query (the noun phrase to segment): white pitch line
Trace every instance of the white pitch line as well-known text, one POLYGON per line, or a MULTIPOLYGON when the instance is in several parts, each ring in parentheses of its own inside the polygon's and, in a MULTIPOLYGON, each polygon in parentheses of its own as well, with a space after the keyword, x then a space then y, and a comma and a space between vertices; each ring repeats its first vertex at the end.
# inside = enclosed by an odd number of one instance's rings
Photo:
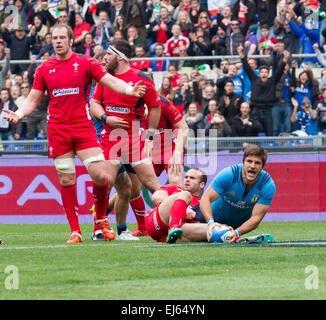
MULTIPOLYGON (((93 247, 100 246, 97 244, 79 244, 81 245, 76 244, 56 245, 36 246, 17 246, 13 247, 9 246, 7 248, 5 244, 4 244, 0 246, 0 251, 5 250, 19 250, 38 249, 42 249, 61 248, 78 248, 89 247, 93 247)), ((108 243, 107 249, 111 246, 120 246, 131 247, 133 248, 138 247, 137 245, 131 246, 133 244, 129 242, 127 243, 108 243)), ((148 244, 148 246, 147 246, 143 244, 143 245, 139 247, 148 247, 152 245, 153 244, 148 244)))

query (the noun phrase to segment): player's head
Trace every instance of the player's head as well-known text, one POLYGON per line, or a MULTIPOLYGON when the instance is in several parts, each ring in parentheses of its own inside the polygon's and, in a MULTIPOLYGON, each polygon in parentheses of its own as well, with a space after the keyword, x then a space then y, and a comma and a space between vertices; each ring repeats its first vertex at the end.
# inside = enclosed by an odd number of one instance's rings
POLYGON ((74 34, 72 29, 69 25, 65 24, 63 24, 57 23, 59 24, 55 24, 52 28, 52 44, 56 54, 61 55, 65 54, 70 50, 71 50, 73 44, 74 34))
POLYGON ((267 154, 266 150, 262 147, 258 145, 250 145, 245 149, 243 157, 243 170, 242 174, 245 181, 243 182, 248 183, 252 183, 256 182, 267 160, 267 154))
POLYGON ((184 182, 183 189, 190 192, 193 195, 200 196, 201 193, 205 186, 207 182, 207 176, 204 171, 199 168, 190 168, 186 173, 184 178, 184 182))
POLYGON ((105 60, 106 60, 107 67, 107 71, 112 72, 118 67, 119 63, 127 63, 129 66, 129 61, 132 55, 132 48, 129 43, 125 40, 118 40, 111 43, 110 44, 106 52, 105 60))

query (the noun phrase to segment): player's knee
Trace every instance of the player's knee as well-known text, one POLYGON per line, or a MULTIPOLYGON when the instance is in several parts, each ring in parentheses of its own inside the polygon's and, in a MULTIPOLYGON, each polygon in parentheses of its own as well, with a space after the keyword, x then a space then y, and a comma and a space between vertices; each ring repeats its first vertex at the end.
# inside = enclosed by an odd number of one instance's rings
POLYGON ((54 160, 54 164, 58 173, 61 174, 75 174, 75 168, 74 159, 72 158, 55 158, 54 160))
POLYGON ((185 201, 186 202, 188 203, 186 204, 190 204, 192 200, 192 196, 190 192, 188 191, 183 191, 178 194, 178 199, 181 199, 185 201))

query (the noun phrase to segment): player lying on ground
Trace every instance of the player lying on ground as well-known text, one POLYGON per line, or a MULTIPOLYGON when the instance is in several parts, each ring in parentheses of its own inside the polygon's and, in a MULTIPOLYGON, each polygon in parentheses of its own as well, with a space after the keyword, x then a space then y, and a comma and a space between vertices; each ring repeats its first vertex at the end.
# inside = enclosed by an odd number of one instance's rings
POLYGON ((227 225, 232 232, 230 242, 236 241, 239 236, 247 233, 257 228, 270 207, 276 190, 274 182, 271 177, 263 168, 267 160, 267 152, 263 147, 256 145, 249 145, 244 152, 242 164, 237 164, 223 169, 213 180, 202 196, 200 203, 200 207, 203 217, 200 221, 202 222, 206 221, 208 224, 215 223, 227 225))
POLYGON ((204 188, 207 181, 207 177, 201 169, 197 168, 192 168, 186 172, 183 188, 175 185, 169 185, 163 186, 153 194, 152 199, 155 207, 147 212, 145 218, 146 230, 153 239, 159 242, 173 243, 180 239, 180 241, 207 241, 208 224, 204 223, 199 223, 196 219, 196 208, 198 208, 201 193, 204 188))

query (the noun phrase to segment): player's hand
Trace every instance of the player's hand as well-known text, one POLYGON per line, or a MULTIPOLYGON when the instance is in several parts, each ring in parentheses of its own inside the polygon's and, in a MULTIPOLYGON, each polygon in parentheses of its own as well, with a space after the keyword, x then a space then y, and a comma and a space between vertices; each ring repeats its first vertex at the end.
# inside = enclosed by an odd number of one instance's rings
POLYGON ((220 227, 221 225, 221 224, 214 222, 212 223, 210 223, 207 228, 207 233, 206 235, 208 243, 210 238, 211 238, 212 234, 212 229, 215 227, 220 227))
POLYGON ((169 169, 171 169, 174 176, 177 176, 182 172, 183 168, 182 153, 177 151, 175 151, 169 161, 169 169))
POLYGON ((146 86, 141 84, 142 82, 143 81, 138 81, 133 88, 133 95, 137 97, 143 97, 145 95, 146 91, 146 86))
POLYGON ((196 216, 196 212, 193 210, 189 208, 187 208, 186 215, 186 219, 189 220, 193 220, 196 216))
POLYGON ((114 128, 127 129, 129 128, 129 123, 126 121, 116 116, 109 116, 106 121, 107 124, 114 128))
POLYGON ((10 110, 6 109, 1 110, 9 115, 5 115, 4 118, 5 119, 11 123, 16 124, 19 120, 19 119, 18 115, 14 112, 10 110))

